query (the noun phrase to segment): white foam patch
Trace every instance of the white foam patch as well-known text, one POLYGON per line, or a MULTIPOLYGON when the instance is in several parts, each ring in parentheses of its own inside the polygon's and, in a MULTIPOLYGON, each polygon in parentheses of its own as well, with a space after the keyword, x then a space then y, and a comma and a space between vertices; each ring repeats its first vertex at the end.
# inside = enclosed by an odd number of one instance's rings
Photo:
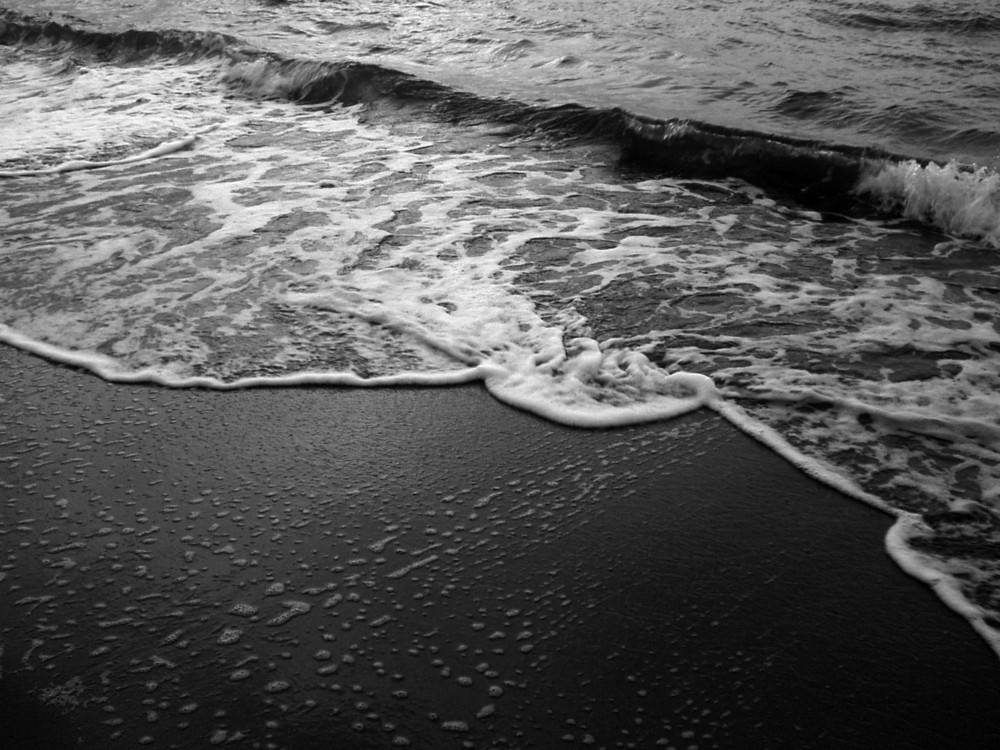
POLYGON ((575 352, 572 356, 560 349, 500 368, 486 377, 485 382, 490 392, 502 401, 560 423, 578 427, 601 428, 627 425, 672 418, 709 404, 717 397, 714 385, 708 376, 689 373, 668 374, 651 363, 640 353, 624 350, 602 351, 598 343, 591 339, 576 339, 571 342, 575 352))
POLYGON ((953 162, 943 165, 932 163, 924 165, 912 160, 900 163, 887 164, 876 173, 863 179, 857 189, 858 194, 871 196, 887 210, 900 211, 904 217, 931 223, 949 234, 982 240, 1000 249, 1000 174, 985 167, 972 168, 953 162))
POLYGON ((211 65, 182 67, 164 62, 124 68, 86 63, 53 50, 18 48, 0 49, 0 105, 5 115, 0 121, 0 177, 29 176, 103 167, 107 165, 152 158, 189 146, 198 130, 206 126, 203 108, 183 106, 184 99, 205 98, 204 84, 216 75, 211 65))
MULTIPOLYGON (((697 408, 713 396, 711 381, 705 376, 663 372, 640 353, 588 338, 579 315, 539 310, 533 288, 518 284, 525 268, 579 275, 596 289, 626 269, 655 264, 659 250, 643 230, 682 230, 697 224, 697 217, 596 210, 594 201, 616 209, 631 191, 613 182, 598 182, 572 163, 524 149, 444 150, 426 135, 438 132, 433 125, 409 137, 358 122, 359 109, 311 110, 280 103, 220 102, 210 87, 202 104, 216 125, 182 141, 190 148, 155 174, 127 169, 142 159, 179 149, 167 147, 102 164, 102 173, 73 173, 67 163, 10 177, 62 174, 68 181, 43 185, 55 198, 44 211, 30 210, 39 187, 14 180, 5 206, 21 236, 16 290, 11 288, 0 334, 4 341, 118 382, 149 382, 180 387, 234 388, 261 385, 333 384, 342 385, 444 384, 481 379, 498 398, 571 425, 602 426, 664 418, 697 408), (604 237, 612 229, 624 237, 610 247, 604 237), (534 259, 524 249, 537 246, 543 256, 534 259)), ((683 194, 676 186, 645 184, 639 194, 683 194)))

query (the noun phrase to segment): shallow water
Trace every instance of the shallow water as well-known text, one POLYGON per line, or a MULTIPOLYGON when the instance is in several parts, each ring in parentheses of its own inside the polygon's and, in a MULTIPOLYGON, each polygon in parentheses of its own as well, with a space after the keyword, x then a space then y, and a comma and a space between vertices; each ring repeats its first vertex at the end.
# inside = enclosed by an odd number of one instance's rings
POLYGON ((596 427, 657 420, 709 405, 815 476, 900 518, 888 542, 893 555, 997 644, 997 504, 1000 499, 1000 303, 996 55, 988 54, 1000 19, 987 3, 800 3, 475 3, 457 9, 438 3, 146 4, 8 3, 0 26, 2 260, 0 330, 8 343, 93 370, 109 380, 232 388, 261 383, 448 384, 481 379, 496 397, 566 424, 596 427))

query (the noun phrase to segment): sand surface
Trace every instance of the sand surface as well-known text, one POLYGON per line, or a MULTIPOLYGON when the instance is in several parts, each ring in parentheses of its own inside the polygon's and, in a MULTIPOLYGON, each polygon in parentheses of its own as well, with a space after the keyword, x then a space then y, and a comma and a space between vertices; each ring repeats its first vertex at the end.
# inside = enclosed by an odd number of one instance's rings
POLYGON ((900 572, 882 550, 890 519, 815 483, 707 411, 667 423, 610 431, 564 429, 497 403, 481 389, 264 389, 224 392, 117 386, 0 346, 0 731, 11 748, 113 747, 438 748, 672 747, 677 748, 992 748, 999 733, 1000 662, 974 632, 922 585, 900 572))

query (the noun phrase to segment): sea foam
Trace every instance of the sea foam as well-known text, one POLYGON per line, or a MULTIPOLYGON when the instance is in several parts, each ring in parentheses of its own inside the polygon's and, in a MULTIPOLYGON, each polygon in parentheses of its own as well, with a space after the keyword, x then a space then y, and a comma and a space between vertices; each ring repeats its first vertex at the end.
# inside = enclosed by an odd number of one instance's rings
POLYGON ((1000 174, 985 167, 971 168, 955 162, 940 165, 935 163, 922 164, 912 160, 902 162, 885 164, 877 171, 863 178, 855 190, 861 195, 870 197, 887 212, 899 213, 906 218, 929 223, 949 234, 983 240, 1000 249, 1000 174))

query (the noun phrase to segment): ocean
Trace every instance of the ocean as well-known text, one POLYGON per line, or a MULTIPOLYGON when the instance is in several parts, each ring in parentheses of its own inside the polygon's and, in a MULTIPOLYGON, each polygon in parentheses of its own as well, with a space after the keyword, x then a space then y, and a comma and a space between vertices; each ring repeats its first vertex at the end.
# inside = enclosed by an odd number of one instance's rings
POLYGON ((234 0, 37 2, 4 0, 0 20, 0 340, 115 382, 230 389, 259 385, 450 385, 481 381, 495 398, 566 425, 597 428, 666 420, 701 408, 713 409, 811 475, 896 517, 885 547, 902 568, 928 583, 1000 653, 1000 56, 1000 10, 988 0, 718 0, 698 3, 645 0, 278 1, 234 0))

